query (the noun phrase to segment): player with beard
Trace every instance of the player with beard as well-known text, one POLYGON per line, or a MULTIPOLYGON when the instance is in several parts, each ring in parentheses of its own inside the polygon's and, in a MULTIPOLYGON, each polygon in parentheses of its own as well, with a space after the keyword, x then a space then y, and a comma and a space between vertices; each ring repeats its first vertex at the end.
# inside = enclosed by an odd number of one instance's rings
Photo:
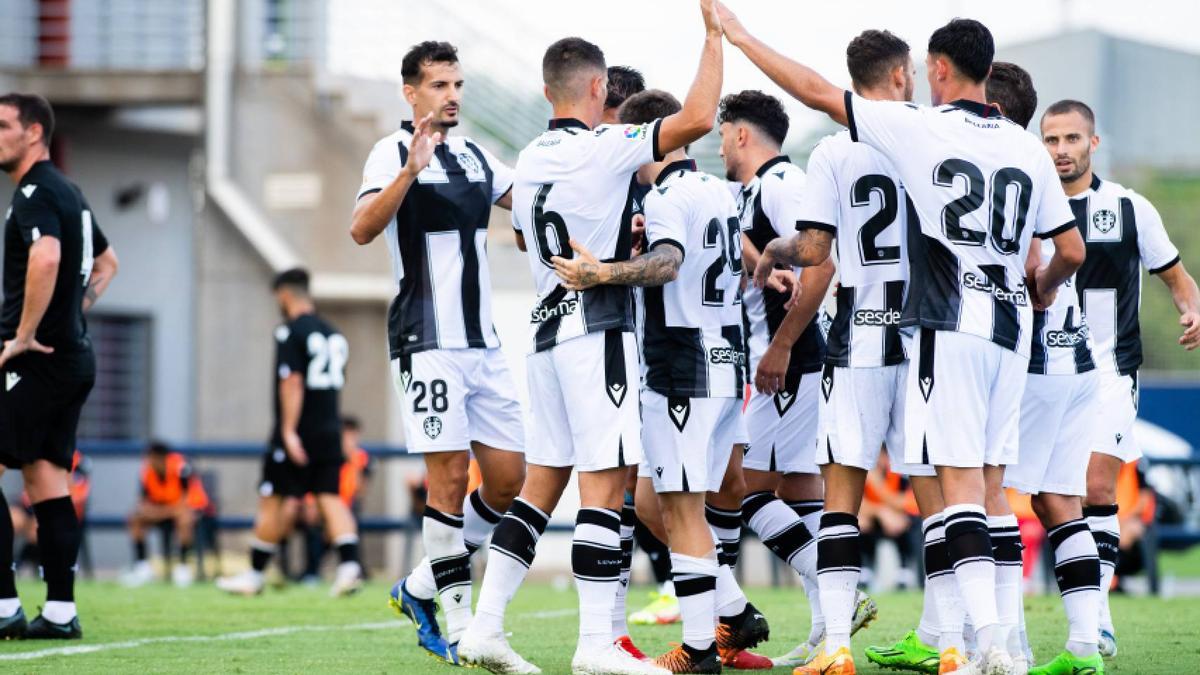
POLYGON ((0 392, 0 474, 7 468, 20 469, 36 522, 41 569, 48 593, 40 615, 28 624, 14 584, 13 545, 14 530, 8 506, 0 491, 0 638, 81 639, 82 631, 74 599, 75 567, 82 528, 69 492, 78 421, 97 374, 95 358, 84 315, 117 274, 117 259, 79 188, 68 180, 49 160, 55 120, 50 104, 41 96, 12 93, 0 97, 0 166, 16 187, 5 221, 3 272, 3 306, 0 312, 0 367, 4 385, 0 392))
POLYGON ((1171 241, 1158 212, 1145 197, 1117 183, 1097 177, 1091 161, 1100 143, 1093 111, 1083 102, 1065 99, 1048 107, 1041 121, 1041 135, 1074 211, 1076 224, 1087 245, 1087 259, 1076 275, 1080 303, 1094 342, 1093 356, 1098 374, 1098 409, 1094 420, 1097 430, 1088 466, 1083 514, 1093 535, 1101 560, 1100 653, 1107 658, 1117 654, 1114 622, 1108 604, 1108 592, 1118 561, 1120 534, 1116 500, 1117 477, 1123 464, 1139 460, 1142 454, 1133 430, 1138 398, 1138 370, 1143 360, 1139 318, 1143 268, 1166 284, 1180 315, 1179 324, 1184 328, 1178 342, 1188 352, 1200 346, 1200 292, 1171 241))
POLYGON ((366 162, 350 234, 362 246, 385 234, 399 290, 388 316, 390 354, 396 389, 401 398, 407 448, 424 457, 430 489, 421 528, 426 557, 392 588, 390 604, 415 623, 420 647, 442 660, 457 663, 456 644, 471 619, 470 555, 481 546, 522 486, 525 474, 523 421, 515 387, 492 322, 490 277, 486 249, 487 231, 492 205, 510 208, 512 171, 472 139, 448 134, 459 123, 464 79, 454 46, 443 42, 422 42, 406 53, 401 66, 405 99, 413 108, 414 120, 376 144, 366 162), (477 460, 482 478, 480 488, 467 494, 470 456, 477 460), (435 597, 439 599, 448 626, 444 637, 437 622, 435 597))
MULTIPOLYGON (((1032 137, 986 102, 985 82, 991 68, 995 45, 989 30, 976 20, 955 19, 931 34, 926 63, 934 108, 893 101, 872 101, 830 84, 816 72, 776 52, 749 33, 724 6, 718 3, 728 39, 792 96, 849 128, 852 141, 867 143, 885 155, 899 175, 919 217, 920 231, 910 252, 910 290, 902 321, 917 328, 912 342, 917 364, 910 368, 906 394, 905 461, 935 465, 946 505, 944 527, 954 575, 976 632, 978 658, 970 662, 957 648, 940 654, 940 671, 979 670, 994 675, 1014 673, 1007 627, 1001 623, 996 602, 996 567, 985 507, 988 483, 1003 475, 1003 466, 1016 460, 1021 397, 1025 383, 1033 318, 1029 288, 1046 304, 1084 260, 1084 247, 1052 166, 1032 137), (1033 236, 1054 239, 1055 254, 1028 278, 1025 264, 1033 236)), ((790 261, 806 257, 815 244, 801 236, 765 250, 755 276, 760 284, 775 260, 790 261)))

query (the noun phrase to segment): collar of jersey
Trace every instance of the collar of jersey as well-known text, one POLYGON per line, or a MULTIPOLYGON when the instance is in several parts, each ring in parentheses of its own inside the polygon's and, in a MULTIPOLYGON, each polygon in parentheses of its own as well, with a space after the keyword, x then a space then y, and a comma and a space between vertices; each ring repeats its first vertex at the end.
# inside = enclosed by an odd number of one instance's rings
POLYGON ((664 167, 655 180, 655 186, 660 186, 670 174, 679 171, 697 171, 697 165, 694 159, 690 159, 678 160, 673 162, 664 167))
POLYGON ((36 179, 38 174, 43 170, 53 167, 53 162, 48 159, 43 160, 39 160, 33 164, 23 177, 19 184, 24 185, 36 179))
POLYGON ((580 128, 586 130, 590 129, 585 123, 575 118, 554 118, 549 121, 548 128, 549 130, 568 128, 580 128))
POLYGON ((777 164, 785 162, 790 162, 790 158, 786 155, 779 155, 764 163, 756 172, 756 176, 761 178, 770 168, 777 164))
MULTIPOLYGON (((415 128, 413 122, 410 120, 403 120, 401 123, 401 129, 402 129, 411 133, 415 133, 415 128)), ((443 139, 439 146, 447 142, 446 138, 446 134, 447 133, 443 132, 443 139)))
POLYGON ((1087 190, 1084 191, 1071 197, 1072 200, 1081 199, 1085 198, 1099 191, 1103 182, 1097 174, 1093 173, 1092 179, 1087 190))
POLYGON ((949 103, 950 106, 956 107, 984 118, 993 117, 1001 117, 1002 115, 999 110, 995 106, 965 99, 959 99, 949 103))

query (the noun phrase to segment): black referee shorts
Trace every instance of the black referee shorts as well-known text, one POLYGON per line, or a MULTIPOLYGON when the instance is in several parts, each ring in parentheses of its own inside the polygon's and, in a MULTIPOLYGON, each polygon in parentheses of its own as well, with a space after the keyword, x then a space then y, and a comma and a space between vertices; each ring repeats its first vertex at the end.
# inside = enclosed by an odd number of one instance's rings
POLYGON ((57 351, 53 354, 25 353, 7 363, 0 376, 0 463, 10 468, 20 468, 42 459, 69 470, 76 447, 76 433, 82 408, 94 384, 96 367, 94 354, 90 348, 76 351, 57 351))
POLYGON ((261 496, 302 497, 307 493, 320 494, 338 494, 340 485, 340 474, 343 462, 340 434, 316 434, 301 439, 309 459, 307 465, 299 466, 292 462, 283 447, 273 447, 265 454, 259 491, 261 496))

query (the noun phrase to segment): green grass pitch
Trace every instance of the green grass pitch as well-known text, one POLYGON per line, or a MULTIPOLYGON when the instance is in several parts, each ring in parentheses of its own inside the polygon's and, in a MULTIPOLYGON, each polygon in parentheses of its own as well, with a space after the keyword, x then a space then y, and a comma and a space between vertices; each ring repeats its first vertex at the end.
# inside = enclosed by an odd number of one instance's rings
MULTIPOLYGON (((422 654, 415 645, 414 630, 396 619, 386 604, 387 584, 374 582, 353 598, 329 599, 324 588, 289 587, 254 598, 226 597, 207 584, 180 591, 163 583, 131 591, 111 583, 83 582, 77 592, 85 634, 84 641, 70 643, 0 642, 0 672, 7 673, 302 673, 451 673, 452 669, 422 654), (48 650, 51 654, 16 659, 48 650)), ((1109 663, 1109 673, 1200 673, 1200 602, 1187 598, 1165 600, 1114 596, 1112 601, 1120 636, 1120 655, 1109 663)), ((547 673, 568 673, 577 631, 574 590, 555 590, 546 584, 529 584, 519 592, 508 614, 513 646, 547 673)), ((771 639, 760 651, 771 656, 789 651, 808 631, 808 606, 799 589, 752 588, 749 596, 771 621, 771 639)), ((889 672, 870 667, 861 650, 870 643, 889 643, 915 624, 921 604, 918 593, 880 595, 880 619, 854 639, 855 658, 861 673, 889 672)), ((1034 597, 1025 601, 1030 633, 1038 659, 1048 659, 1061 648, 1067 629, 1057 597, 1034 597)), ((680 637, 680 625, 632 628, 635 641, 649 653, 660 653, 680 637)), ((35 615, 41 584, 23 583, 21 589, 27 614, 35 615)), ((632 591, 630 606, 642 604, 644 590, 632 591)))

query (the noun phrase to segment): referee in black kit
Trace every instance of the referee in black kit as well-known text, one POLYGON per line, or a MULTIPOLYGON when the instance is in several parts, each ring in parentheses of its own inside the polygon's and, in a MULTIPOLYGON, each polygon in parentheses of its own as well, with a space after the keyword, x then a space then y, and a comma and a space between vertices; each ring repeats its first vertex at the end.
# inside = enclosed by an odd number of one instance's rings
POLYGON ((83 637, 74 602, 74 575, 81 530, 69 493, 69 478, 80 412, 94 383, 96 364, 83 313, 103 292, 117 272, 117 257, 97 225, 82 192, 50 162, 49 146, 55 119, 49 103, 41 96, 12 93, 0 96, 0 166, 17 186, 5 220, 2 309, 0 313, 0 380, 0 468, 20 468, 37 522, 40 554, 47 595, 41 614, 28 625, 15 589, 12 561, 14 532, 7 505, 0 492, 0 638, 75 639, 83 637))

